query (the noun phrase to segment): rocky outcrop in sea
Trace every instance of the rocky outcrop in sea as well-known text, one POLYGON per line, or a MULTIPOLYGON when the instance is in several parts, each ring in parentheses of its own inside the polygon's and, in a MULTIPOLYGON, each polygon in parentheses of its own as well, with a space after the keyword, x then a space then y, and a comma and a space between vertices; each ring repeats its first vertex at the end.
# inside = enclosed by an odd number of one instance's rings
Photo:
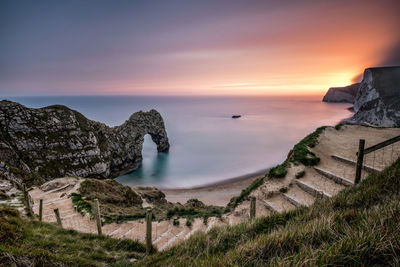
POLYGON ((167 151, 170 147, 162 116, 155 110, 144 112, 140 111, 135 113, 122 125, 114 127, 109 127, 102 123, 90 120, 78 112, 67 107, 58 105, 35 109, 26 107, 14 102, 3 100, 0 104, 0 176, 4 176, 8 179, 29 184, 39 184, 46 180, 50 180, 57 177, 72 176, 100 178, 112 178, 131 171, 139 167, 142 157, 142 146, 145 134, 149 134, 157 146, 159 152, 167 151))
POLYGON ((400 67, 379 67, 377 68, 369 68, 364 71, 363 79, 355 99, 354 106, 354 116, 347 121, 351 123, 356 123, 382 127, 400 127, 400 67))
POLYGON ((356 95, 360 85, 360 83, 356 83, 345 87, 330 87, 328 91, 323 98, 323 102, 342 103, 354 103, 356 95))

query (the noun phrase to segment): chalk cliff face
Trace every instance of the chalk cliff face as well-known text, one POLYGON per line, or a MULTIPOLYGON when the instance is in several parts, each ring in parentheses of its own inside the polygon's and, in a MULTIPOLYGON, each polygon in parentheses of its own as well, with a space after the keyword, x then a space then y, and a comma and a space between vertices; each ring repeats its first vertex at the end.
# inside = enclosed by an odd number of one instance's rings
POLYGON ((133 114, 126 122, 119 126, 110 128, 104 124, 87 119, 81 114, 64 106, 57 105, 36 109, 28 108, 18 103, 2 100, 0 104, 0 174, 8 178, 29 183, 37 183, 57 177, 72 176, 103 178, 115 177, 121 174, 129 172, 137 168, 142 160, 142 146, 145 134, 150 134, 159 152, 169 150, 169 143, 162 116, 155 110, 144 112, 140 111, 133 114))
POLYGON ((366 124, 383 127, 400 127, 400 67, 381 67, 379 68, 370 68, 365 70, 364 73, 363 80, 358 91, 354 104, 355 115, 349 120, 349 122, 366 124))
POLYGON ((354 103, 355 98, 360 85, 360 83, 356 83, 345 87, 331 87, 326 94, 323 99, 323 102, 327 102, 348 103, 354 103))

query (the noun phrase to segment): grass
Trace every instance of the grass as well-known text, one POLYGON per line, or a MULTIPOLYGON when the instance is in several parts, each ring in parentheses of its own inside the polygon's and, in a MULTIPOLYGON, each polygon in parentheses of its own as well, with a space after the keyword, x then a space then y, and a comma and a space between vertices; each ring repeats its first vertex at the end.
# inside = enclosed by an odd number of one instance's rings
POLYGON ((316 165, 320 162, 320 158, 318 157, 311 151, 308 149, 315 147, 318 142, 318 138, 321 133, 326 129, 326 125, 318 128, 312 133, 307 136, 294 146, 292 150, 289 154, 287 159, 281 164, 274 167, 270 169, 268 176, 272 178, 281 178, 285 177, 287 173, 287 169, 290 167, 290 163, 297 165, 301 163, 306 166, 312 166, 316 165))
POLYGON ((336 130, 340 130, 344 125, 345 124, 340 123, 336 125, 335 128, 336 130))
POLYGON ((236 197, 231 198, 224 211, 226 214, 226 212, 230 212, 233 209, 239 204, 243 201, 248 199, 249 196, 252 191, 256 189, 263 184, 265 176, 261 178, 259 178, 254 181, 246 188, 242 190, 240 195, 236 197))
POLYGON ((126 266, 130 264, 132 259, 139 259, 143 257, 145 252, 145 246, 136 241, 124 239, 115 239, 103 236, 79 233, 73 230, 69 230, 63 229, 55 225, 21 218, 16 210, 4 206, 0 206, 0 266, 126 266))
POLYGON ((186 225, 190 227, 192 223, 195 218, 203 218, 203 220, 207 220, 210 217, 221 217, 223 212, 223 208, 218 206, 208 206, 204 204, 196 199, 189 199, 185 205, 181 206, 176 206, 168 210, 166 216, 167 219, 170 219, 174 217, 174 222, 175 224, 175 219, 180 218, 186 218, 186 225))
POLYGON ((277 213, 267 217, 259 218, 250 223, 243 223, 238 225, 213 228, 208 234, 202 233, 197 233, 187 240, 165 251, 157 253, 137 262, 137 266, 294 266, 368 266, 372 265, 389 266, 399 266, 400 260, 400 159, 380 173, 370 175, 357 186, 345 189, 331 199, 317 201, 314 205, 283 213, 277 213))
POLYGON ((296 173, 295 177, 298 179, 299 179, 305 176, 305 171, 303 171, 305 170, 301 171, 297 173, 296 173))
POLYGON ((279 191, 282 193, 287 193, 288 190, 287 187, 282 187, 282 189, 281 187, 279 191))
POLYGON ((78 211, 83 215, 86 213, 92 214, 92 207, 91 203, 83 199, 82 198, 81 194, 76 193, 72 193, 70 196, 73 204, 76 206, 78 211))
POLYGON ((326 125, 318 128, 312 133, 307 136, 294 146, 293 151, 293 160, 296 161, 300 162, 306 166, 311 166, 316 165, 319 163, 320 159, 312 152, 307 148, 312 148, 316 146, 318 139, 319 135, 326 129, 326 125))
POLYGON ((224 208, 216 206, 209 206, 196 199, 190 199, 184 205, 177 203, 171 203, 166 200, 164 194, 156 188, 150 187, 139 187, 134 190, 127 186, 123 186, 114 180, 109 179, 103 180, 91 179, 87 179, 81 183, 78 193, 73 193, 70 195, 73 203, 81 213, 89 213, 93 218, 95 214, 92 211, 92 206, 94 203, 94 199, 98 199, 100 206, 102 220, 103 224, 115 222, 121 222, 135 220, 145 218, 146 212, 142 205, 142 201, 141 197, 145 198, 147 202, 152 203, 153 220, 168 220, 172 218, 185 218, 191 221, 195 218, 199 217, 205 219, 216 216, 221 217, 224 208))
POLYGON ((269 177, 277 178, 281 178, 285 177, 288 171, 287 170, 290 165, 290 162, 287 160, 286 160, 281 164, 276 166, 270 169, 269 173, 269 177))
POLYGON ((142 200, 138 194, 133 191, 130 187, 121 185, 114 180, 108 179, 104 180, 90 179, 85 179, 81 184, 78 193, 72 193, 71 198, 74 205, 77 206, 78 211, 82 213, 88 213, 93 217, 92 207, 95 199, 99 200, 100 207, 103 223, 120 222, 130 220, 140 219, 145 217, 145 211, 142 207, 142 200))

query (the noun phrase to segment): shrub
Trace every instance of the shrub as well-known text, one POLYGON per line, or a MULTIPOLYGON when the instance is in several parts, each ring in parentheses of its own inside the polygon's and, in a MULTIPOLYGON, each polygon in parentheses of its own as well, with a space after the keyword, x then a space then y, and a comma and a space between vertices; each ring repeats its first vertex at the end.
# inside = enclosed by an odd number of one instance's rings
POLYGON ((265 176, 261 178, 259 178, 252 182, 251 186, 250 184, 246 189, 243 189, 240 195, 236 197, 231 198, 231 199, 227 206, 224 210, 224 213, 230 212, 235 207, 244 200, 247 199, 251 192, 258 188, 259 186, 263 184, 265 176))
POLYGON ((297 173, 296 173, 295 177, 298 179, 299 179, 305 176, 305 171, 303 171, 305 170, 301 171, 297 173))
POLYGON ((190 217, 186 219, 186 225, 187 227, 191 227, 193 222, 193 218, 191 217, 190 217))
POLYGON ((336 125, 335 128, 336 130, 340 130, 342 128, 343 124, 341 123, 340 123, 336 125))
POLYGON ((289 166, 289 164, 287 160, 285 162, 270 169, 269 173, 269 177, 276 178, 281 178, 285 177, 287 173, 287 169, 289 166))

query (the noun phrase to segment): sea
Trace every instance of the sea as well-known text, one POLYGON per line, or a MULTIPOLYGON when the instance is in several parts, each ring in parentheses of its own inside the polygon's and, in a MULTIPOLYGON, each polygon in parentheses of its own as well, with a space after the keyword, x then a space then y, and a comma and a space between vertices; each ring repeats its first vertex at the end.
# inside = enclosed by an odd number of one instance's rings
POLYGON ((142 152, 143 160, 140 168, 116 179, 123 184, 133 186, 156 186, 162 188, 187 188, 222 182, 225 180, 264 170, 282 162, 295 144, 318 127, 325 125, 335 125, 352 114, 349 110, 350 104, 330 104, 322 102, 320 96, 237 96, 233 97, 221 96, 63 96, 36 96, 34 97, 8 97, 7 99, 18 102, 28 107, 36 108, 56 104, 65 105, 80 112, 90 119, 104 123, 112 127, 122 124, 131 114, 140 110, 147 111, 151 109, 157 109, 162 115, 171 145, 168 153, 157 153, 156 145, 152 141, 149 135, 146 134, 142 152), (231 115, 242 115, 234 120, 231 115))

